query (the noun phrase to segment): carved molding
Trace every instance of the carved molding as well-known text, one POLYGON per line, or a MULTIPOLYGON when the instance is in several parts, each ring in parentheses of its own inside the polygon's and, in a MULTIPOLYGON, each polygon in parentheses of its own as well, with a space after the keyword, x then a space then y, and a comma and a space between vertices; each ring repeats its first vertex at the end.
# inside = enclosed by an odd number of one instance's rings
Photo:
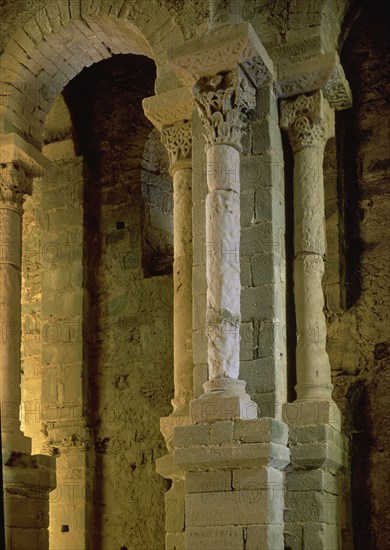
POLYGON ((241 151, 241 138, 246 122, 246 114, 256 106, 255 90, 241 71, 237 68, 236 70, 207 77, 201 77, 194 87, 193 94, 203 125, 205 138, 208 145, 217 144, 229 144, 241 151))
POLYGON ((142 103, 145 115, 154 125, 160 132, 164 126, 170 125, 182 120, 190 120, 192 117, 193 106, 191 89, 184 87, 176 89, 173 89, 155 96, 145 98, 142 103))
POLYGON ((288 66, 280 69, 280 75, 276 87, 279 97, 286 98, 295 96, 301 94, 322 90, 324 96, 332 107, 337 110, 349 109, 352 105, 352 94, 347 80, 337 54, 334 53, 320 55, 297 63, 292 66, 288 66))
POLYGON ((334 129, 334 112, 327 102, 324 98, 322 92, 319 91, 311 95, 301 95, 294 100, 286 100, 281 102, 281 111, 280 126, 288 132, 289 138, 294 152, 307 147, 321 147, 325 145, 327 140, 333 135, 334 129))
POLYGON ((214 75, 221 72, 225 72, 233 69, 239 65, 256 88, 272 80, 274 72, 273 65, 271 60, 250 23, 244 23, 235 25, 227 25, 205 36, 187 42, 175 47, 168 52, 168 60, 170 65, 186 85, 193 86, 201 77, 214 75))
POLYGON ((161 136, 163 143, 167 149, 169 157, 171 176, 177 169, 191 167, 192 145, 192 132, 191 123, 182 121, 183 122, 178 122, 171 126, 166 126, 162 129, 161 136))

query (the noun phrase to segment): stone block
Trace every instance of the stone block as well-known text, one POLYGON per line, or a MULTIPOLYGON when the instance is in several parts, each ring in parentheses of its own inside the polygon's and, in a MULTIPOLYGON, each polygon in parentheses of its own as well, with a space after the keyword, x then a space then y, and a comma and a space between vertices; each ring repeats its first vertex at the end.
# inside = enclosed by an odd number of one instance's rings
POLYGON ((218 527, 196 527, 198 528, 188 527, 186 530, 186 547, 190 550, 204 550, 209 548, 215 550, 243 550, 244 546, 244 538, 243 527, 235 525, 228 525, 230 526, 218 527))
POLYGON ((288 433, 287 425, 279 421, 272 418, 264 418, 243 422, 235 422, 234 427, 234 440, 246 443, 252 443, 275 442, 283 445, 287 445, 288 433))
POLYGON ((248 191, 241 193, 240 200, 240 205, 241 209, 240 213, 241 219, 241 227, 247 227, 254 223, 255 219, 255 194, 253 190, 248 190, 248 191))
POLYGON ((176 426, 174 429, 175 448, 185 447, 189 447, 197 445, 207 445, 209 441, 209 428, 207 424, 197 424, 199 425, 181 426, 176 426))
POLYGON ((6 527, 5 531, 6 541, 6 548, 14 548, 18 550, 39 550, 48 548, 48 529, 35 529, 11 528, 6 527))
POLYGON ((265 524, 269 521, 268 506, 268 495, 267 491, 258 490, 256 491, 241 491, 227 492, 195 493, 186 495, 186 526, 191 527, 226 526, 233 525, 265 524))
POLYGON ((304 550, 311 550, 315 548, 317 550, 337 550, 340 546, 339 529, 338 525, 334 525, 326 523, 308 523, 303 526, 303 540, 304 544, 303 546, 304 550))
POLYGON ((232 474, 231 470, 216 470, 218 471, 202 472, 187 472, 185 478, 185 483, 186 493, 200 493, 215 492, 232 491, 232 474))
POLYGON ((246 532, 246 543, 245 550, 278 550, 284 548, 283 524, 280 525, 248 525, 246 532))
POLYGON ((263 253, 252 258, 251 259, 251 269, 253 281, 253 286, 260 286, 264 284, 272 284, 275 280, 275 258, 273 252, 269 253, 263 253))
POLYGON ((207 363, 203 365, 195 365, 193 371, 193 395, 195 399, 199 398, 204 392, 203 387, 204 383, 208 380, 208 368, 207 363))
POLYGON ((288 495, 288 504, 286 501, 285 519, 286 523, 322 522, 336 524, 338 520, 338 507, 334 505, 335 503, 329 501, 329 495, 314 491, 304 491, 300 492, 290 492, 288 495))
POLYGON ((171 489, 164 495, 165 499, 165 526, 166 532, 180 532, 184 530, 185 522, 185 499, 184 482, 175 481, 171 489))
POLYGON ((208 360, 207 355, 207 342, 205 336, 205 332, 204 328, 193 331, 193 356, 194 364, 207 364, 208 360))
MULTIPOLYGON (((259 359, 246 361, 242 361, 240 367, 240 379, 245 380, 247 384, 246 388, 249 395, 253 396, 254 393, 266 393, 275 391, 276 387, 276 383, 275 374, 276 366, 274 357, 268 357, 259 359)), ((269 415, 261 414, 261 416, 267 416, 269 415)))
POLYGON ((291 447, 291 462, 305 468, 324 468, 337 471, 341 468, 346 468, 348 464, 348 460, 347 453, 337 446, 329 442, 313 442, 315 443, 300 444, 291 447))
POLYGON ((336 429, 340 431, 341 423, 341 413, 334 401, 298 401, 285 404, 283 408, 283 418, 285 422, 291 426, 315 425, 324 424, 328 424, 336 429))
POLYGON ((165 538, 165 550, 185 550, 185 535, 184 531, 179 533, 166 533, 165 538))
POLYGON ((301 550, 303 545, 303 526, 300 524, 292 524, 285 522, 284 527, 284 543, 286 548, 290 548, 293 550, 301 550))
POLYGON ((301 470, 288 472, 286 475, 286 482, 287 492, 304 491, 323 491, 333 495, 337 495, 339 491, 337 477, 333 474, 324 470, 319 469, 317 470, 301 470))
POLYGON ((288 448, 286 446, 273 443, 251 443, 245 444, 241 443, 233 445, 209 446, 198 446, 186 448, 176 448, 174 454, 174 462, 179 465, 187 469, 195 470, 201 468, 212 469, 252 468, 268 466, 278 469, 283 469, 289 462, 290 457, 288 448))
MULTIPOLYGON (((254 356, 254 336, 253 323, 249 322, 250 323, 241 323, 240 330, 240 361, 251 361, 254 356)), ((245 377, 241 375, 241 379, 246 381, 245 377)))
POLYGON ((278 490, 283 494, 284 486, 284 477, 282 472, 273 468, 259 468, 255 469, 241 469, 233 470, 233 488, 236 490, 253 490, 254 488, 261 489, 271 489, 273 491, 278 490))
POLYGON ((254 288, 248 288, 242 289, 241 296, 241 311, 243 321, 248 321, 254 318, 267 317, 273 317, 275 310, 274 286, 270 284, 254 288))
POLYGON ((234 420, 242 419, 247 420, 257 418, 257 405, 252 401, 248 395, 240 396, 227 396, 229 397, 214 396, 210 393, 204 398, 200 398, 196 400, 192 400, 189 405, 191 421, 196 424, 215 422, 215 421, 234 420))
POLYGON ((280 419, 282 415, 281 414, 282 403, 281 402, 281 397, 279 393, 271 392, 267 393, 253 393, 252 396, 253 400, 257 403, 258 407, 258 414, 259 418, 268 417, 280 419))
POLYGON ((221 422, 216 422, 211 424, 209 430, 209 443, 212 444, 217 445, 231 443, 233 442, 233 421, 223 421, 221 422))

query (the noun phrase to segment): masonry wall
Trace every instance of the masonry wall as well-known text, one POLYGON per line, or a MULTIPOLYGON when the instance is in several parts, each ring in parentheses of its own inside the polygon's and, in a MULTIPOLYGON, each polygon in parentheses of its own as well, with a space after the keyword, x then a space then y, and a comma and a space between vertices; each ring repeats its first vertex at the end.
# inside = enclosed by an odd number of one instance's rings
MULTIPOLYGON (((389 418, 388 407, 390 380, 389 262, 390 258, 388 214, 390 210, 389 183, 390 170, 388 151, 389 131, 388 74, 384 59, 388 37, 384 1, 365 8, 353 27, 342 51, 342 62, 354 96, 354 107, 349 111, 339 113, 337 120, 337 142, 329 143, 325 162, 326 174, 328 258, 325 284, 328 330, 328 348, 333 372, 334 396, 345 415, 345 427, 351 438, 351 485, 344 488, 352 495, 353 540, 344 532, 344 542, 347 548, 386 549, 390 544, 388 492, 390 464, 389 418)), ((344 530, 352 530, 347 518, 344 530)))
POLYGON ((80 75, 65 91, 66 106, 62 97, 57 100, 46 122, 44 152, 51 160, 49 174, 36 182, 33 196, 27 200, 24 231, 23 286, 23 405, 25 433, 33 438, 35 453, 44 446, 57 454, 57 489, 51 496, 51 543, 58 549, 80 544, 86 528, 89 540, 100 548, 164 548, 164 497, 166 482, 155 473, 155 459, 165 453, 164 441, 159 432, 159 418, 171 413, 170 400, 173 396, 172 333, 172 182, 168 172, 168 158, 157 133, 142 114, 142 98, 152 94, 155 74, 152 61, 136 56, 119 56, 80 75), (73 140, 69 110, 73 120, 73 140))

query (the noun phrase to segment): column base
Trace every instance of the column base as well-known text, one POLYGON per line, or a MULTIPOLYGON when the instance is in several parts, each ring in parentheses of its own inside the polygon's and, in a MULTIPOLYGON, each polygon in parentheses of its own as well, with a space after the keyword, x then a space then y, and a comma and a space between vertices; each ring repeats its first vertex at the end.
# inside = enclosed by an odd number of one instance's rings
POLYGON ((341 427, 341 413, 336 403, 332 400, 297 400, 294 402, 285 404, 283 407, 283 421, 290 426, 303 426, 325 424, 333 426, 336 430, 340 431, 341 427))
POLYGON ((19 430, 17 431, 2 431, 1 438, 2 436, 2 449, 7 450, 10 452, 12 451, 26 454, 31 455, 32 446, 32 442, 31 438, 26 436, 19 430))
POLYGON ((205 392, 199 399, 190 401, 189 408, 189 413, 191 424, 201 424, 219 421, 252 420, 257 419, 257 404, 251 400, 250 396, 245 391, 246 381, 225 378, 210 380, 203 385, 205 392))
POLYGON ((289 419, 289 442, 292 465, 286 475, 285 545, 293 550, 334 550, 340 547, 339 474, 348 468, 348 439, 339 431, 340 419, 340 412, 334 402, 316 402, 312 403, 300 402, 284 405, 284 416, 289 419))
POLYGON ((181 466, 174 463, 172 453, 170 453, 156 460, 156 470, 158 474, 166 479, 172 479, 172 487, 164 494, 165 506, 165 550, 185 550, 184 532, 185 528, 185 492, 184 483, 185 471, 181 466))
POLYGON ((283 547, 284 475, 282 471, 289 462, 289 451, 287 447, 287 427, 282 422, 269 418, 246 421, 219 421, 203 424, 176 427, 174 431, 175 441, 174 462, 185 470, 185 547, 194 550, 201 550, 205 548, 242 550, 250 547, 270 550, 283 547))
POLYGON ((171 454, 174 449, 173 436, 174 438, 174 430, 175 426, 188 425, 190 422, 188 409, 180 412, 175 411, 169 416, 160 418, 160 431, 163 436, 164 437, 167 449, 171 454))
POLYGON ((11 548, 17 550, 29 550, 33 548, 48 549, 49 541, 48 533, 49 517, 49 492, 56 487, 55 470, 55 458, 43 455, 31 455, 19 452, 11 452, 6 450, 2 452, 3 469, 5 529, 6 548, 11 548))

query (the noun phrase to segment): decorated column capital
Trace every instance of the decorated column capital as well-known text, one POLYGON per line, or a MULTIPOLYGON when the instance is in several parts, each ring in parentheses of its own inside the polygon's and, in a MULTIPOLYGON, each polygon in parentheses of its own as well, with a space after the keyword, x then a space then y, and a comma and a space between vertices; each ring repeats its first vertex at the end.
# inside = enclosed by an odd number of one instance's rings
POLYGON ((192 143, 192 134, 191 123, 193 108, 192 98, 190 89, 186 87, 173 89, 158 95, 143 99, 143 107, 145 115, 161 133, 161 140, 168 152, 171 176, 179 169, 191 167, 192 143))
POLYGON ((192 130, 190 121, 179 121, 170 126, 164 126, 161 131, 161 139, 168 152, 171 176, 178 170, 192 167, 192 130))
POLYGON ((307 147, 324 147, 328 139, 334 135, 334 112, 320 90, 311 95, 301 95, 293 100, 284 100, 281 104, 281 111, 280 126, 288 132, 289 137, 294 153, 307 147))
POLYGON ((278 74, 278 80, 276 83, 276 89, 278 96, 284 99, 295 97, 300 94, 306 94, 320 90, 323 92, 324 97, 335 110, 344 110, 352 107, 352 93, 338 55, 336 52, 331 52, 300 61, 293 64, 289 63, 279 67, 278 74))
POLYGON ((4 206, 20 209, 22 205, 25 195, 31 195, 33 178, 41 176, 49 161, 37 150, 18 135, 13 133, 0 135, 0 204, 4 206))
POLYGON ((214 30, 208 34, 178 45, 169 50, 167 55, 169 64, 186 86, 193 86, 201 77, 215 75, 222 72, 230 71, 239 66, 244 72, 251 83, 257 88, 271 81, 274 77, 274 69, 272 61, 267 52, 250 23, 246 22, 237 24, 228 24, 214 30))
POLYGON ((32 195, 32 182, 33 178, 27 173, 25 167, 15 162, 11 162, 6 164, 1 164, 0 171, 0 208, 5 206, 20 209, 21 210, 25 195, 32 195))
POLYGON ((193 88, 193 97, 203 124, 205 138, 208 145, 225 144, 233 146, 239 151, 241 150, 241 139, 246 123, 246 114, 255 108, 255 90, 241 70, 237 68, 231 71, 220 73, 213 76, 200 78, 193 88))

